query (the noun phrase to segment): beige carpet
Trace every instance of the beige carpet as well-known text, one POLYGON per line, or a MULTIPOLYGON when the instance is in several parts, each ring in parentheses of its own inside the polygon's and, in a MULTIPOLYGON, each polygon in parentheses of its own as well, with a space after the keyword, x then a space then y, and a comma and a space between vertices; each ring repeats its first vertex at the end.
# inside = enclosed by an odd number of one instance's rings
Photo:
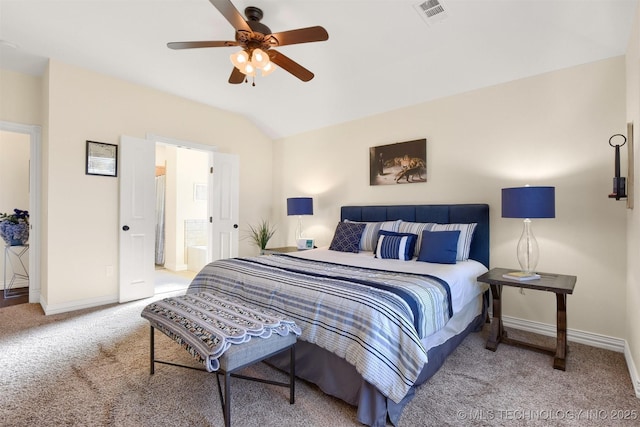
MULTIPOLYGON (((149 327, 139 313, 150 300, 44 317, 39 304, 25 304, 0 309, 0 424, 4 426, 223 426, 215 379, 211 374, 157 364, 155 376, 149 374, 149 327)), ((418 391, 401 418, 401 426, 460 425, 595 425, 640 425, 640 401, 635 396, 622 354, 571 343, 566 372, 553 370, 549 356, 501 344, 496 353, 484 349, 485 331, 469 336, 447 361, 442 369, 418 391), (637 420, 616 422, 611 420, 611 410, 635 411, 637 420)), ((296 404, 288 405, 288 389, 235 379, 232 384, 232 418, 234 426, 357 426, 354 408, 324 394, 314 386, 301 381, 296 384, 296 404)), ((163 335, 156 332, 156 345, 158 356, 190 364, 187 353, 163 335)), ((260 363, 248 373, 286 381, 286 375, 260 363)))

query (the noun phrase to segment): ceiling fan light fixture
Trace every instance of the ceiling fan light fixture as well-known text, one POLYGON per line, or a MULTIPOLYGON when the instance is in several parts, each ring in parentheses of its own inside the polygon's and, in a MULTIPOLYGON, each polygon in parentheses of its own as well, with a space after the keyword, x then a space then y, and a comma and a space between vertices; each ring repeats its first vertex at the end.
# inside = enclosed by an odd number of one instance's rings
POLYGON ((241 70, 245 75, 250 76, 255 76, 256 69, 251 63, 247 63, 243 68, 240 68, 240 72, 241 70))
POLYGON ((255 67, 259 69, 263 69, 266 65, 270 63, 269 56, 262 50, 258 48, 253 50, 251 57, 251 62, 255 67))
POLYGON ((272 62, 268 62, 261 70, 261 72, 262 76, 266 76, 270 74, 274 71, 275 71, 276 67, 272 62))
POLYGON ((230 59, 233 65, 237 68, 242 71, 246 66, 249 62, 249 57, 248 53, 244 50, 235 53, 230 56, 230 59))

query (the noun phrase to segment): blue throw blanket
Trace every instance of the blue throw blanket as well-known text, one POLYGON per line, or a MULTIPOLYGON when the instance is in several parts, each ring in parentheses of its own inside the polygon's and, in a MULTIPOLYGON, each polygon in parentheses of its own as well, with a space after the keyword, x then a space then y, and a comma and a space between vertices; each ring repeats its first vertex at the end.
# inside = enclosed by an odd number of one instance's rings
POLYGON ((400 402, 414 383, 427 360, 427 353, 420 340, 443 327, 451 316, 451 305, 448 285, 441 280, 430 276, 384 271, 302 259, 283 255, 228 259, 216 261, 206 266, 192 281, 188 293, 212 292, 225 296, 231 296, 260 307, 268 308, 293 320, 302 331, 300 339, 317 345, 343 358, 353 365, 365 380, 377 387, 383 394, 396 402, 400 402))

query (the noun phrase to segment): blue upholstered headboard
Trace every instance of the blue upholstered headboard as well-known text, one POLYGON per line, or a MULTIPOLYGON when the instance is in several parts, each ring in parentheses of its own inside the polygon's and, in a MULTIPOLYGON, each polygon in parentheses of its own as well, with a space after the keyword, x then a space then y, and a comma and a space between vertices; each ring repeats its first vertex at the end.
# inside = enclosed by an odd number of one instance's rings
POLYGON ((450 223, 477 223, 470 249, 470 258, 482 263, 489 269, 489 206, 485 204, 456 204, 454 205, 398 205, 376 206, 342 206, 341 211, 341 221, 345 220, 373 222, 401 219, 405 221, 416 222, 430 222, 443 224, 450 223))

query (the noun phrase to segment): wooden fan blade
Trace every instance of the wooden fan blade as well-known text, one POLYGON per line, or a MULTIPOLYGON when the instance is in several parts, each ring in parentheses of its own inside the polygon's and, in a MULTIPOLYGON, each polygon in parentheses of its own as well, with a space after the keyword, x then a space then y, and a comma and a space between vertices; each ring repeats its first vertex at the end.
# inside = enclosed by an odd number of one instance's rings
POLYGON ((231 0, 210 0, 211 3, 227 20, 237 31, 243 30, 251 33, 252 31, 248 24, 240 13, 230 1, 231 0))
POLYGON ((315 77, 313 73, 299 64, 281 53, 271 49, 269 51, 269 56, 272 62, 292 74, 296 77, 305 82, 309 81, 315 77))
POLYGON ((238 46, 238 43, 235 41, 187 41, 185 42, 173 42, 167 43, 167 47, 176 50, 182 49, 201 48, 219 47, 238 46))
POLYGON ((280 46, 328 40, 329 36, 326 30, 320 26, 313 26, 315 27, 310 27, 276 33, 269 36, 269 42, 275 46, 280 46))
POLYGON ((234 67, 229 78, 228 82, 232 84, 237 84, 241 83, 245 81, 245 74, 242 73, 238 68, 234 67))

